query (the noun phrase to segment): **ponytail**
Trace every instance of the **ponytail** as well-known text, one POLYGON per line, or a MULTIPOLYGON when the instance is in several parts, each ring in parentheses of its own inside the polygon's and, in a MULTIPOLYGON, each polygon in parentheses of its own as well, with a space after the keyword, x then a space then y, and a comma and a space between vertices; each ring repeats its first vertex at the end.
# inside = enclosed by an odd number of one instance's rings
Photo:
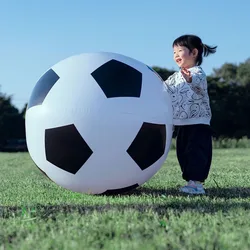
POLYGON ((216 51, 217 46, 213 47, 207 45, 202 43, 203 50, 203 54, 205 58, 206 57, 210 54, 214 54, 216 51))

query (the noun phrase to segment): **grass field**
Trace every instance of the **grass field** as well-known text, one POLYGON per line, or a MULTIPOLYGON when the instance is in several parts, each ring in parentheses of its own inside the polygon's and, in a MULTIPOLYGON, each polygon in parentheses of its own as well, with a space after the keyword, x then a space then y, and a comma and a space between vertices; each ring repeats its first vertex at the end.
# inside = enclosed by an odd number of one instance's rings
POLYGON ((193 197, 180 194, 178 188, 183 182, 174 151, 170 151, 169 156, 164 166, 155 176, 142 186, 131 193, 114 197, 110 196, 93 196, 76 193, 61 188, 44 177, 34 165, 27 153, 5 154, 0 154, 0 249, 59 249, 116 249, 124 249, 128 250, 137 249, 149 250, 154 249, 196 249, 236 249, 245 250, 250 249, 250 149, 215 149, 214 154, 212 168, 210 175, 205 185, 207 192, 206 196, 193 197))

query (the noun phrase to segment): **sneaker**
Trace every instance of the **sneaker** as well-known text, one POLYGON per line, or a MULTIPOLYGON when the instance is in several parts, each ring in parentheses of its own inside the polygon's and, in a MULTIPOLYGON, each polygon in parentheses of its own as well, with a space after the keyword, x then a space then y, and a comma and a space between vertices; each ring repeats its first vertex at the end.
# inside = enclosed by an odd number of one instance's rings
POLYGON ((203 187, 202 183, 198 183, 194 181, 191 180, 187 183, 188 184, 180 188, 180 191, 185 193, 192 194, 205 194, 205 191, 203 187))

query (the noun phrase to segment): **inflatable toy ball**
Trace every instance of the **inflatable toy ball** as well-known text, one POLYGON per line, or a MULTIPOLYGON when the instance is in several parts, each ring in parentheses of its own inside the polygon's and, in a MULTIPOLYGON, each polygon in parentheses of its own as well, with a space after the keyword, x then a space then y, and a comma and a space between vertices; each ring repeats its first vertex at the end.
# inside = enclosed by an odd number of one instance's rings
POLYGON ((60 186, 73 191, 91 194, 118 194, 135 188, 146 182, 160 169, 167 157, 172 137, 172 108, 170 98, 164 87, 163 80, 148 66, 136 60, 119 54, 103 52, 101 53, 89 53, 73 56, 59 62, 45 72, 35 85, 28 104, 26 114, 26 134, 28 150, 32 159, 36 165, 47 177, 60 186))

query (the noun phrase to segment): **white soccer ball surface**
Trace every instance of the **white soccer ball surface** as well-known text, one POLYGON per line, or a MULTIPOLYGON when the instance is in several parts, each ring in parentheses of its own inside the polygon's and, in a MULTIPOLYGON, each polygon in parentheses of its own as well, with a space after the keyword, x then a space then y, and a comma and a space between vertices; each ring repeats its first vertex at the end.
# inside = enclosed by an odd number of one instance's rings
POLYGON ((59 62, 46 71, 41 77, 34 88, 29 101, 26 113, 26 136, 29 153, 35 164, 53 181, 57 184, 72 191, 93 194, 112 194, 128 191, 141 185, 151 178, 162 166, 167 157, 172 137, 172 109, 170 97, 165 90, 162 79, 149 67, 143 63, 129 57, 115 53, 101 52, 99 53, 89 53, 73 56, 59 62))

